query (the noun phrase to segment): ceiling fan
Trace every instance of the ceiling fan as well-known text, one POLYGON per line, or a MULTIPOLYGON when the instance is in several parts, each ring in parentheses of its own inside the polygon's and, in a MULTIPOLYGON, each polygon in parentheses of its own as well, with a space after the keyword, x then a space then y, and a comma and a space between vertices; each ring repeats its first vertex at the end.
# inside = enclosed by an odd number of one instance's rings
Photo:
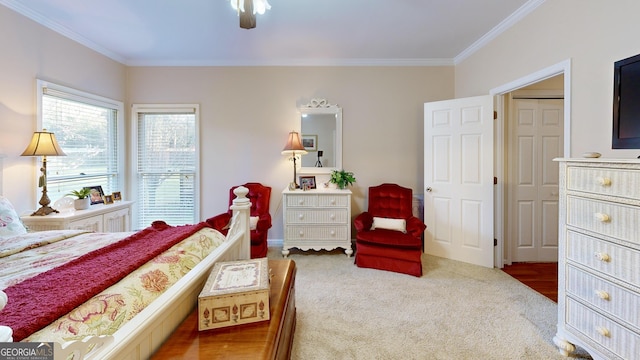
POLYGON ((271 8, 271 7, 267 0, 230 0, 231 6, 237 11, 239 18, 239 23, 241 28, 247 29, 251 29, 256 27, 256 14, 263 14, 271 8))

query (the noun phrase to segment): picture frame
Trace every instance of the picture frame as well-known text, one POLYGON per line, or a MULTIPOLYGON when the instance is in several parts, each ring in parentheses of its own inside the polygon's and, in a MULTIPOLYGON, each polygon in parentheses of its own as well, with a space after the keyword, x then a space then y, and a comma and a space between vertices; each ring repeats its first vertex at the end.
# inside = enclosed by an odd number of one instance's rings
POLYGON ((299 177, 300 183, 300 185, 303 190, 316 189, 316 181, 315 176, 301 176, 299 177))
POLYGON ((302 135, 301 142, 306 151, 317 151, 317 140, 318 136, 316 135, 302 135))
POLYGON ((113 199, 113 201, 121 201, 122 199, 122 197, 121 192, 117 191, 119 192, 114 192, 112 193, 113 199))
POLYGON ((113 194, 109 195, 105 195, 103 196, 103 200, 105 205, 109 204, 113 204, 114 203, 114 199, 113 194))
POLYGON ((86 188, 92 189, 91 190, 90 199, 92 205, 97 204, 104 203, 104 193, 101 186, 90 186, 86 188))

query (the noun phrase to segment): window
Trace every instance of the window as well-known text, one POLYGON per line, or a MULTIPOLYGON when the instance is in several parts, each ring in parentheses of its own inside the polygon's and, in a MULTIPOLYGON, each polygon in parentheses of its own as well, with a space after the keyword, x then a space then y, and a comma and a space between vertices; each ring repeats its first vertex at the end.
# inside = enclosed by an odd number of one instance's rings
POLYGON ((171 225, 179 225, 195 223, 199 217, 199 205, 197 197, 199 181, 198 134, 199 105, 134 105, 132 111, 135 139, 135 184, 131 187, 137 190, 137 205, 138 211, 133 220, 138 229, 146 227, 156 220, 162 220, 171 225))
POLYGON ((54 133, 60 146, 67 156, 57 156, 47 157, 47 188, 49 197, 54 201, 66 195, 72 190, 77 190, 83 187, 101 185, 106 195, 116 191, 121 191, 124 184, 124 173, 121 159, 124 153, 122 140, 123 120, 123 106, 120 102, 44 81, 37 80, 38 95, 37 100, 38 121, 42 128, 54 133))

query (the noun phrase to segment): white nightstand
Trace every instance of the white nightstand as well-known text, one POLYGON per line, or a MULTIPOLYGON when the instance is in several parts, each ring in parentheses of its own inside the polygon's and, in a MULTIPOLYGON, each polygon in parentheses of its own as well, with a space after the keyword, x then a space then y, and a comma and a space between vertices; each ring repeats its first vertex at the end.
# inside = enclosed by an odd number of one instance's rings
POLYGON ((328 189, 306 190, 308 191, 284 189, 283 195, 284 240, 282 254, 286 257, 289 253, 289 249, 296 248, 301 250, 320 249, 330 250, 343 247, 348 258, 353 252, 351 242, 351 190, 328 189))
POLYGON ((69 212, 55 213, 44 216, 22 216, 21 219, 25 226, 31 231, 59 230, 68 229, 80 229, 98 232, 116 232, 131 231, 131 213, 132 201, 120 201, 106 205, 102 204, 91 205, 89 209, 85 210, 76 210, 69 212))

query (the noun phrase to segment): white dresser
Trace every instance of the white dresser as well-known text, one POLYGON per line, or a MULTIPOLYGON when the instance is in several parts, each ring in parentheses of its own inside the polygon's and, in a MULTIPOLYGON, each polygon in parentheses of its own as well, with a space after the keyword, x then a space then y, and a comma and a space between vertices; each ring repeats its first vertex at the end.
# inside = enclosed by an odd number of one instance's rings
POLYGON ((116 232, 131 231, 131 211, 132 201, 119 201, 112 204, 105 205, 101 204, 91 205, 89 209, 85 210, 74 210, 69 212, 55 213, 44 216, 24 216, 20 219, 30 231, 60 230, 65 229, 79 229, 100 232, 116 232))
POLYGON ((564 355, 571 353, 577 345, 588 351, 595 359, 640 359, 640 160, 558 159, 560 166, 559 254, 558 329, 554 341, 564 355))
POLYGON ((338 189, 294 190, 284 189, 283 195, 284 240, 282 253, 284 257, 288 256, 290 248, 297 248, 301 250, 320 249, 330 250, 343 247, 348 258, 353 253, 351 241, 351 191, 338 189))

